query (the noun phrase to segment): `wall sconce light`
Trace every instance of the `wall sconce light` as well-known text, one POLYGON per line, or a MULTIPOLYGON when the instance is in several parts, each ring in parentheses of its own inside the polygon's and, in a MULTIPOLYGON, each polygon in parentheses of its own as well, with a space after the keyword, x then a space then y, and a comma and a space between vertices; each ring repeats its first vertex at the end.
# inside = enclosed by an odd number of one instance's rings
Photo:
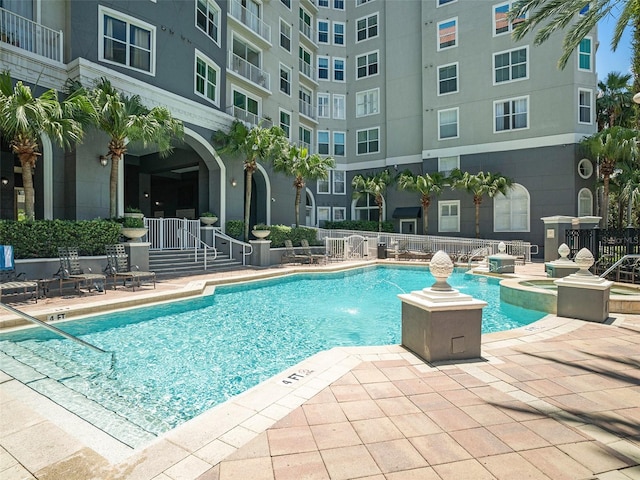
POLYGON ((163 204, 163 203, 159 201, 156 201, 154 202, 155 206, 162 206, 163 204))
POLYGON ((9 181, 10 180, 6 177, 1 177, 1 182, 3 186, 4 186, 8 185, 9 181))
POLYGON ((105 156, 104 155, 100 155, 99 157, 99 161, 102 166, 105 167, 107 166, 108 162, 108 158, 105 156))
POLYGON ((237 180, 236 182, 235 178, 232 178, 230 182, 232 187, 236 187, 237 185, 237 180))
POLYGON ((149 193, 145 191, 146 192, 143 192, 144 199, 145 198, 149 198, 149 193))

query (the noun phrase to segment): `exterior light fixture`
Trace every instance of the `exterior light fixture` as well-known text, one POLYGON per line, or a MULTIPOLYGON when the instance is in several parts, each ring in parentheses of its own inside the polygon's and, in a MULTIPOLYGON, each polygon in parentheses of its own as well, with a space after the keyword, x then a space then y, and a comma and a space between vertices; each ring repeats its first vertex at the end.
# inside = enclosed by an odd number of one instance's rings
POLYGON ((99 157, 99 161, 102 166, 105 167, 107 166, 108 162, 108 158, 105 156, 104 155, 100 155, 99 157))
POLYGON ((1 177, 1 182, 3 186, 4 186, 8 185, 9 181, 10 180, 6 177, 1 177))
POLYGON ((149 193, 145 191, 146 192, 143 192, 144 199, 145 198, 149 198, 149 193))
POLYGON ((236 187, 237 186, 237 182, 235 178, 232 178, 230 182, 232 187, 236 187))

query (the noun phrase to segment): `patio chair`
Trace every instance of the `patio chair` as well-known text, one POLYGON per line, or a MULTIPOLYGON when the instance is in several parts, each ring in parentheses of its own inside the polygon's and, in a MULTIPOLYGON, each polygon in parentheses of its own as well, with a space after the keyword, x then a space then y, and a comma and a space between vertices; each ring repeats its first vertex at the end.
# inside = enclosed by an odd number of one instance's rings
POLYGON ((105 246, 107 258, 107 265, 105 269, 105 273, 113 278, 114 291, 119 280, 123 280, 123 287, 129 281, 134 292, 136 285, 140 288, 143 282, 152 282, 155 290, 156 272, 140 271, 137 265, 129 266, 129 257, 125 250, 124 245, 120 244, 110 245, 105 246))
POLYGON ((0 302, 2 302, 2 295, 27 295, 31 294, 36 304, 39 294, 39 286, 38 282, 32 281, 27 281, 24 277, 24 273, 17 274, 15 270, 14 254, 12 245, 0 245, 0 302))
POLYGON ((310 244, 307 239, 302 239, 301 244, 302 250, 304 255, 308 256, 310 260, 310 263, 314 263, 319 264, 321 261, 326 264, 327 256, 324 254, 314 254, 311 250, 310 244))
POLYGON ((60 289, 65 281, 70 282, 75 282, 75 289, 79 295, 81 287, 87 288, 90 292, 94 287, 97 292, 106 292, 105 284, 106 278, 105 274, 96 273, 92 273, 90 267, 86 273, 80 266, 78 250, 74 247, 59 247, 58 250, 60 262, 60 267, 58 271, 54 276, 60 278, 60 289))
POLYGON ((312 259, 308 255, 296 253, 291 240, 286 239, 284 243, 285 243, 285 252, 281 258, 281 263, 289 262, 290 263, 310 263, 312 259))

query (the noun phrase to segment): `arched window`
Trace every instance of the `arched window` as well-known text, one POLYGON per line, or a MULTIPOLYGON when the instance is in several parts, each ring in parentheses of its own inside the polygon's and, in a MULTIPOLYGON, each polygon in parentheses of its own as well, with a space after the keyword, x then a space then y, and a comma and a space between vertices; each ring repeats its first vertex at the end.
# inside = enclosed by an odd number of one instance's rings
POLYGON ((494 199, 494 232, 528 232, 530 229, 530 196, 528 190, 520 184, 514 184, 512 188, 508 191, 507 195, 498 194, 494 199))
MULTIPOLYGON (((375 201, 375 196, 368 194, 369 195, 364 195, 352 202, 352 218, 355 220, 365 220, 378 221, 379 211, 378 206, 375 201)), ((383 220, 386 201, 385 203, 383 197, 383 220)))
POLYGON ((591 191, 587 188, 584 188, 579 191, 578 196, 578 216, 589 216, 593 215, 593 196, 591 191))

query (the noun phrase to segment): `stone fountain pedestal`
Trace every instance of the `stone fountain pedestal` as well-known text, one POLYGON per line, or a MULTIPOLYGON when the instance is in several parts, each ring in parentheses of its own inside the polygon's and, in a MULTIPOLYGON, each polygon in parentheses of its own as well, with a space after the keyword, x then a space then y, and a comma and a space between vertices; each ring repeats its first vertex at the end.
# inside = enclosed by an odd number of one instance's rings
POLYGON ((571 274, 575 273, 580 269, 574 261, 568 259, 568 255, 570 251, 569 247, 563 243, 558 249, 559 259, 545 263, 545 270, 548 277, 555 278, 563 278, 571 274))

